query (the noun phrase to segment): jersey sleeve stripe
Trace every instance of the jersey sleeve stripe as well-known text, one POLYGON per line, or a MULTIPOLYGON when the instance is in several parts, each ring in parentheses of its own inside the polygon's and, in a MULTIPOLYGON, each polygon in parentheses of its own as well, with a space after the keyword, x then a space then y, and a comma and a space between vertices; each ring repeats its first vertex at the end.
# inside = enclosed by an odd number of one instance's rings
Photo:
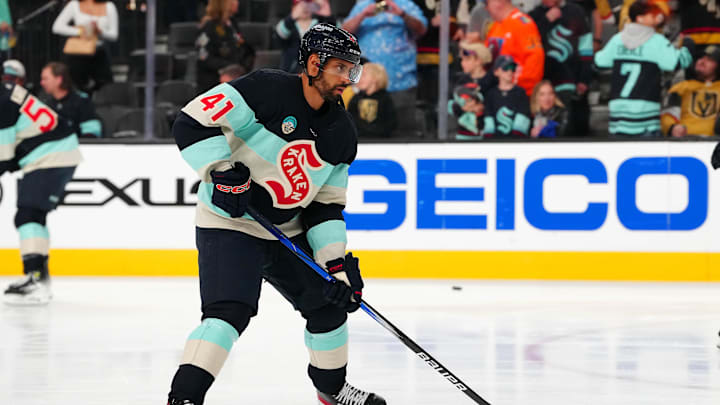
POLYGON ((230 159, 231 154, 231 150, 224 135, 218 135, 195 143, 183 149, 181 152, 182 157, 188 162, 193 169, 197 171, 201 168, 213 162, 230 159))
POLYGON ((96 137, 101 137, 102 133, 102 127, 101 122, 97 119, 90 119, 92 120, 85 121, 80 123, 80 129, 83 134, 90 134, 96 137))
POLYGON ((77 136, 74 134, 70 135, 58 140, 51 141, 43 143, 19 160, 20 167, 23 167, 51 154, 59 152, 64 152, 78 149, 79 144, 77 136))
POLYGON ((13 145, 15 142, 16 138, 15 133, 16 135, 16 131, 14 125, 13 127, 3 128, 5 129, 0 129, 0 145, 13 145))

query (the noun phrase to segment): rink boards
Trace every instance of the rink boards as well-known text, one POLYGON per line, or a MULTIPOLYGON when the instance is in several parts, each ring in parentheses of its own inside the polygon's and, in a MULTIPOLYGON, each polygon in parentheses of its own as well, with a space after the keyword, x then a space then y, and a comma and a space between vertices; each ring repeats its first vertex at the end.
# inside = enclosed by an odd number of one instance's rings
MULTIPOLYGON (((356 162, 351 166, 346 214, 349 248, 359 254, 365 276, 407 278, 461 278, 720 281, 720 172, 714 172, 709 165, 713 142, 693 142, 511 143, 435 144, 360 144, 356 162)), ((82 145, 85 161, 79 166, 62 206, 48 217, 52 243, 51 266, 55 275, 197 275, 193 225, 197 176, 181 158, 175 145, 82 145)), ((0 275, 20 272, 13 221, 16 195, 16 177, 5 175, 1 178, 0 217, 0 275)))

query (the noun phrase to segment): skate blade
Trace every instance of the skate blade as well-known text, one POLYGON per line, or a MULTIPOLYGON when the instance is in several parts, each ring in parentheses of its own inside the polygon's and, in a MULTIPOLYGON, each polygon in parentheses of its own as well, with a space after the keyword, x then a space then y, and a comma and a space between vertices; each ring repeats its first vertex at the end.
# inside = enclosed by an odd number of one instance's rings
POLYGON ((37 296, 39 295, 30 295, 24 296, 16 294, 3 294, 3 304, 10 306, 43 306, 48 305, 52 297, 51 295, 37 296))

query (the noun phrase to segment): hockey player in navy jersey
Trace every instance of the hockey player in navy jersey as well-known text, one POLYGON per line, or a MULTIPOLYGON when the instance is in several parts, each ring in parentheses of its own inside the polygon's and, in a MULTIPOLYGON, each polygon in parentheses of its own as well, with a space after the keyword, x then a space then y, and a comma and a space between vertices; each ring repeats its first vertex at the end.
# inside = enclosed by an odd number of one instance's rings
POLYGON ((17 211, 14 221, 20 240, 20 251, 25 276, 4 290, 3 301, 8 304, 21 305, 38 305, 47 304, 51 298, 48 264, 49 246, 49 233, 46 223, 47 214, 56 208, 63 196, 65 187, 81 158, 78 146, 78 139, 69 123, 18 84, 4 82, 0 87, 0 176, 5 172, 22 171, 23 176, 18 185, 17 211))
POLYGON ((257 313, 262 279, 272 284, 306 320, 305 340, 310 356, 308 374, 316 389, 319 403, 326 405, 383 405, 386 401, 376 395, 356 388, 345 381, 348 356, 347 313, 357 310, 363 287, 357 258, 346 252, 346 229, 342 213, 345 204, 349 165, 355 158, 357 146, 356 130, 341 101, 341 94, 347 86, 358 81, 361 71, 359 46, 353 35, 332 25, 318 24, 308 31, 301 40, 300 63, 304 71, 299 75, 270 70, 260 70, 228 83, 222 84, 199 96, 184 107, 173 128, 173 134, 183 157, 198 173, 201 179, 196 216, 196 240, 198 248, 202 322, 189 336, 179 368, 172 382, 168 404, 202 404, 207 391, 220 371, 234 343, 257 313), (245 212, 249 203, 292 238, 293 242, 313 253, 315 259, 341 282, 330 284, 309 270, 245 212))

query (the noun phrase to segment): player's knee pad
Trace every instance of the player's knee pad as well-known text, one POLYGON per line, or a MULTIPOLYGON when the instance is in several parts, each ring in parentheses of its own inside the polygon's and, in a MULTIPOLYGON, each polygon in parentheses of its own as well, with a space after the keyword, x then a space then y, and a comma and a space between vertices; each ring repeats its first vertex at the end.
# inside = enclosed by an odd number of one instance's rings
POLYGON ((235 327, 222 319, 212 318, 206 318, 190 335, 186 344, 181 363, 181 365, 191 365, 197 367, 210 373, 213 377, 217 377, 233 346, 239 335, 235 327))
POLYGON ((210 318, 219 319, 224 321, 231 325, 237 331, 238 335, 244 331, 248 325, 251 317, 254 315, 254 310, 248 305, 240 302, 226 301, 206 305, 203 309, 202 319, 204 320, 210 318))
POLYGON ((319 309, 302 314, 307 319, 306 329, 312 333, 320 333, 329 332, 336 329, 342 325, 347 321, 347 312, 343 309, 332 305, 328 305, 319 309))
POLYGON ((20 207, 17 212, 14 219, 15 228, 19 228, 23 225, 29 223, 37 223, 45 226, 46 220, 47 212, 39 209, 24 207, 20 207))

